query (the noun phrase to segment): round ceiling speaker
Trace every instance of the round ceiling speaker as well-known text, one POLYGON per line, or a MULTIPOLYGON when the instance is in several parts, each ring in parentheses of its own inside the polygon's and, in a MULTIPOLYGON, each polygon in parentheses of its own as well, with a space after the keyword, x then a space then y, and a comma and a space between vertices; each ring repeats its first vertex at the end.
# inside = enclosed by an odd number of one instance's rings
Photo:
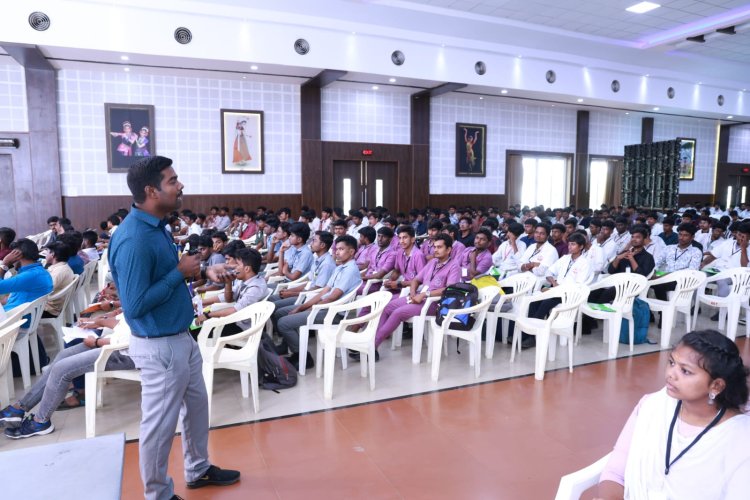
POLYGON ((300 55, 306 55, 310 50, 310 45, 308 41, 304 39, 300 38, 294 42, 294 51, 300 55))
POLYGON ((553 84, 556 80, 556 73, 552 70, 548 70, 545 77, 547 82, 551 84, 553 84))
POLYGON ((191 31, 187 28, 183 27, 178 27, 174 33, 174 37, 177 42, 181 44, 186 44, 190 43, 192 39, 192 35, 191 31))
POLYGON ((486 73, 487 67, 486 69, 486 64, 482 61, 477 61, 474 68, 476 73, 479 75, 483 75, 486 73))
POLYGON ((393 63, 393 64, 399 66, 404 64, 405 60, 405 56, 403 52, 399 50, 395 50, 391 55, 391 59, 393 63))
POLYGON ((667 95, 669 99, 673 99, 675 95, 675 90, 673 87, 669 87, 667 90, 667 95))
POLYGON ((719 106, 723 106, 725 101, 725 100, 723 95, 719 95, 717 98, 717 102, 719 106))
POLYGON ((621 86, 619 81, 617 80, 613 80, 611 83, 611 88, 612 92, 616 93, 619 92, 621 86))
POLYGON ((32 28, 38 31, 43 31, 47 30, 50 26, 51 22, 49 17, 43 12, 35 11, 30 14, 28 20, 29 23, 32 28))

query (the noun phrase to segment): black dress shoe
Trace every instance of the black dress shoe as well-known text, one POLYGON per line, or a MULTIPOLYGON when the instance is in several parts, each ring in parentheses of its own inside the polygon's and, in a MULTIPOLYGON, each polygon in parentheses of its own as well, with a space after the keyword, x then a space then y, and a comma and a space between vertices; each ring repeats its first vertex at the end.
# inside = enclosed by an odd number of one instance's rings
POLYGON ((522 341, 521 346, 523 349, 535 347, 536 345, 536 338, 532 336, 530 336, 522 341))
MULTIPOLYGON (((349 357, 352 362, 359 362, 360 360, 360 352, 354 350, 348 349, 348 353, 349 357)), ((378 362, 380 358, 379 353, 376 349, 375 354, 375 361, 378 362)))
POLYGON ((187 483, 187 487, 190 489, 194 489, 212 485, 223 486, 234 484, 239 481, 240 475, 240 471, 230 470, 225 470, 215 466, 211 465, 207 471, 197 480, 187 483))
POLYGON ((713 321, 718 321, 719 317, 719 312, 716 313, 710 317, 710 320, 713 321))

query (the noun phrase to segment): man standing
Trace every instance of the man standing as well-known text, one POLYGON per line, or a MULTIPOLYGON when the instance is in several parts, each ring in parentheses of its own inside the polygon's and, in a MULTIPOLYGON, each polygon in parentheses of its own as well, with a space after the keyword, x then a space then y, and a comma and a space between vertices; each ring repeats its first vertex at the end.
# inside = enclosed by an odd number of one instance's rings
MULTIPOLYGON (((197 344, 187 330, 194 316, 189 292, 184 280, 199 272, 199 255, 185 255, 179 260, 165 221, 168 213, 181 207, 183 185, 178 180, 170 159, 155 155, 132 165, 128 172, 127 181, 134 200, 132 211, 113 236, 110 246, 109 260, 115 284, 119 291, 125 317, 132 330, 129 354, 142 376, 142 414, 139 445, 140 467, 146 500, 161 500, 175 498, 173 483, 167 472, 169 454, 179 415, 182 421, 182 437, 185 477, 188 489, 210 485, 228 485, 239 481, 239 471, 222 470, 208 461, 208 421, 207 398, 202 372, 202 359, 197 344)), ((223 281, 223 277, 214 275, 214 281, 223 281)))

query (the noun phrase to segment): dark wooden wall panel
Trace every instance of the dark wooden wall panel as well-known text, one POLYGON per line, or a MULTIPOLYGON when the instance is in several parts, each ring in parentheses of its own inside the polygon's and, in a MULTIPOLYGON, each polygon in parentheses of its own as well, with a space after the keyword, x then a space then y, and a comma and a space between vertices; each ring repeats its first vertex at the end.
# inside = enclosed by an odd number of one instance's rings
POLYGON ((313 140, 303 139, 301 142, 301 152, 302 204, 307 205, 314 209, 319 213, 321 208, 330 204, 330 202, 324 202, 324 191, 323 186, 324 182, 322 148, 322 142, 319 140, 313 140))
POLYGON ((699 203, 705 205, 708 203, 713 203, 715 196, 713 193, 699 194, 682 194, 682 193, 678 195, 678 201, 679 206, 683 206, 686 204, 696 205, 694 204, 699 203))
MULTIPOLYGON (((184 195, 183 208, 187 208, 199 213, 207 213, 211 206, 227 206, 231 210, 238 207, 253 211, 257 206, 265 206, 276 210, 282 207, 287 207, 291 209, 293 216, 298 216, 302 203, 300 194, 250 194, 246 195, 236 194, 225 195, 221 194, 210 195, 184 195)), ((62 202, 64 215, 70 219, 76 229, 84 229, 89 227, 98 228, 99 223, 120 208, 130 209, 133 199, 129 196, 85 196, 81 197, 63 197, 62 202)))
POLYGON ((642 117, 641 144, 651 143, 653 142, 654 128, 654 117, 642 117))
POLYGON ((411 195, 409 199, 403 199, 400 205, 403 207, 423 207, 428 205, 430 200, 429 187, 429 145, 414 145, 412 148, 412 159, 413 163, 411 191, 411 195))
POLYGON ((576 143, 576 148, 572 183, 574 192, 570 198, 570 202, 577 207, 584 207, 589 205, 589 192, 588 188, 589 180, 589 126, 590 116, 588 111, 577 111, 577 118, 576 143))

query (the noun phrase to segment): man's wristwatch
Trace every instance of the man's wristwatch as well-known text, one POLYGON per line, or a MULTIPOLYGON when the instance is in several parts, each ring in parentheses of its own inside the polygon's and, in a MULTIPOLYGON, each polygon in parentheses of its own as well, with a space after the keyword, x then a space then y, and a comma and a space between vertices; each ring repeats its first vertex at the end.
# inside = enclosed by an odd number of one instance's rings
POLYGON ((0 262, 0 270, 1 268, 4 272, 8 272, 9 271, 9 267, 5 264, 2 262, 0 262))

